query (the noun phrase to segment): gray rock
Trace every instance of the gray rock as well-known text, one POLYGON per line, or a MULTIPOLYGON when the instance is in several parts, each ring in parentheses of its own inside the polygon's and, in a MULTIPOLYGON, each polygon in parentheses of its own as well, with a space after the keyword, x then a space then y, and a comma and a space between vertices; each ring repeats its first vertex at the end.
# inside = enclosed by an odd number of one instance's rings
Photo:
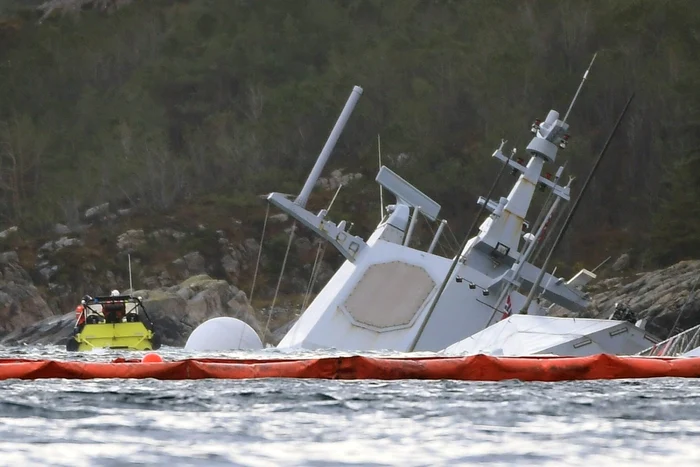
POLYGON ((262 329, 258 316, 248 303, 244 293, 234 286, 229 284, 225 281, 213 279, 206 275, 197 275, 189 278, 177 286, 165 290, 147 290, 135 292, 144 297, 144 304, 157 329, 162 332, 164 344, 168 345, 183 346, 190 334, 198 325, 211 318, 222 316, 231 316, 243 320, 257 331, 262 329))
POLYGON ((1 232, 0 233, 0 239, 5 239, 9 237, 11 235, 19 231, 17 226, 13 226, 1 232))
POLYGON ((172 275, 176 278, 180 279, 184 279, 187 275, 187 265, 183 258, 178 258, 171 263, 171 269, 172 275))
POLYGON ((59 269, 57 265, 52 265, 40 269, 39 272, 46 282, 50 281, 51 278, 55 275, 58 270, 59 269))
POLYGON ((269 216, 269 222, 276 223, 283 223, 288 221, 289 220, 289 216, 287 214, 283 213, 279 213, 271 216, 269 216))
POLYGON ((135 252, 140 247, 146 243, 146 237, 144 231, 141 229, 131 229, 123 233, 117 237, 117 247, 121 252, 130 254, 135 252))
POLYGON ((85 219, 91 219, 103 215, 107 213, 109 209, 109 204, 108 202, 90 208, 85 211, 84 215, 85 219))
POLYGON ((624 253, 616 260, 612 266, 612 270, 616 272, 620 272, 626 270, 629 266, 630 262, 630 258, 629 254, 625 253, 624 253))
POLYGON ((24 283, 9 282, 5 283, 0 283, 0 336, 14 331, 21 328, 35 323, 53 314, 48 305, 42 297, 36 287, 30 284, 24 283))
POLYGON ((201 274, 205 272, 206 263, 204 257, 198 252, 191 252, 183 256, 183 259, 187 267, 187 270, 192 274, 201 274))
POLYGON ((162 271, 159 275, 158 277, 159 283, 161 287, 170 287, 173 283, 173 279, 167 271, 162 271))
POLYGON ((322 177, 318 179, 316 185, 320 187, 325 190, 330 190, 334 191, 341 185, 346 186, 354 181, 362 178, 362 174, 360 173, 343 174, 343 171, 341 169, 333 170, 328 178, 322 177))
POLYGON ((63 315, 49 317, 30 325, 22 327, 11 332, 0 339, 0 345, 41 344, 52 344, 65 345, 65 343, 72 333, 76 320, 74 312, 70 312, 63 315))
POLYGON ((56 241, 55 246, 56 244, 56 251, 67 247, 78 246, 83 246, 84 242, 80 239, 76 238, 61 237, 60 239, 56 241))
POLYGON ((160 281, 158 277, 154 276, 147 276, 149 277, 144 277, 141 281, 144 286, 150 289, 156 289, 160 287, 160 281))
POLYGON ((192 289, 188 288, 181 288, 179 289, 176 287, 173 288, 177 289, 171 292, 174 293, 179 296, 185 300, 188 300, 194 296, 194 292, 192 289))
POLYGON ((42 245, 39 249, 39 254, 42 255, 48 253, 53 253, 68 247, 83 246, 83 241, 77 238, 62 237, 55 241, 49 241, 42 245))
POLYGON ((588 316, 607 319, 612 313, 616 302, 626 303, 635 312, 638 318, 648 318, 647 330, 658 337, 663 338, 667 337, 681 310, 683 310, 679 324, 683 330, 700 323, 700 266, 700 260, 682 262, 667 268, 636 275, 626 281, 620 278, 607 280, 589 287, 591 295, 591 303, 588 308, 588 316), (696 291, 691 295, 694 285, 696 291))
POLYGON ((54 233, 58 234, 59 235, 67 235, 71 233, 71 229, 67 226, 59 223, 54 226, 54 233))
POLYGON ((19 259, 16 252, 10 251, 12 252, 6 252, 0 255, 0 286, 4 283, 14 283, 28 286, 32 285, 31 279, 29 275, 22 267, 19 263, 19 259))
POLYGON ((251 238, 249 238, 244 241, 243 246, 244 249, 246 254, 252 256, 256 256, 260 248, 259 244, 256 239, 251 238))
POLYGON ((181 240, 188 235, 182 232, 178 231, 171 228, 164 228, 152 232, 148 235, 150 237, 158 241, 158 240, 173 239, 177 241, 181 240))
POLYGON ((9 264, 14 263, 15 264, 19 262, 19 258, 17 252, 13 251, 9 251, 1 253, 0 254, 0 265, 9 264))
POLYGON ((240 273, 240 262, 232 257, 231 255, 227 254, 222 259, 222 266, 228 275, 232 277, 238 277, 240 273))

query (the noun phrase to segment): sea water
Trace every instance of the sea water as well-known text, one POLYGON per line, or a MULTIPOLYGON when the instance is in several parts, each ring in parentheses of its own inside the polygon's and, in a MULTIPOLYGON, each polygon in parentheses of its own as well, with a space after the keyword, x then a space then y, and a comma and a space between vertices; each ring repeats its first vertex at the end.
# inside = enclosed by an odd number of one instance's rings
MULTIPOLYGON (((191 465, 214 466, 361 466, 535 465, 574 466, 672 465, 676 467, 700 465, 700 384, 699 380, 663 378, 657 379, 545 383, 433 381, 354 381, 286 379, 167 381, 153 380, 0 380, 0 466, 54 465, 58 466, 191 465)), ((105 351, 70 354, 55 346, 0 347, 0 358, 40 358, 108 361, 119 356, 134 358, 142 354, 105 351)), ((254 353, 190 354, 181 349, 163 348, 157 352, 167 360, 197 357, 323 357, 327 352, 282 353, 273 349, 254 353)))

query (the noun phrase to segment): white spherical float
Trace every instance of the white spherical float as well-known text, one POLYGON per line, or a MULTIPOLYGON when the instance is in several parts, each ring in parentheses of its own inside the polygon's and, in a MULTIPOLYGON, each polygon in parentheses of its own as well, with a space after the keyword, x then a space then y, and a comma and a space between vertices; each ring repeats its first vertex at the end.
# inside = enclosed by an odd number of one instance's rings
POLYGON ((244 350, 261 350, 263 346, 260 338, 251 326, 238 319, 230 317, 218 317, 206 321, 198 326, 189 337, 185 345, 185 349, 191 351, 221 351, 244 350))

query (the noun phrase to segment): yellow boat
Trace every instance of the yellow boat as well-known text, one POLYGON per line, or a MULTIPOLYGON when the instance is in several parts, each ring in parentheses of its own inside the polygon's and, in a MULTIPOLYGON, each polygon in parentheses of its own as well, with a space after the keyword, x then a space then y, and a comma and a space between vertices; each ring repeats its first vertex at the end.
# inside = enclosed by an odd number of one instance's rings
POLYGON ((156 332, 140 298, 129 295, 119 295, 118 291, 113 291, 109 297, 84 297, 76 310, 76 323, 73 334, 65 346, 68 351, 84 351, 99 348, 134 350, 155 350, 161 347, 160 337, 156 332))

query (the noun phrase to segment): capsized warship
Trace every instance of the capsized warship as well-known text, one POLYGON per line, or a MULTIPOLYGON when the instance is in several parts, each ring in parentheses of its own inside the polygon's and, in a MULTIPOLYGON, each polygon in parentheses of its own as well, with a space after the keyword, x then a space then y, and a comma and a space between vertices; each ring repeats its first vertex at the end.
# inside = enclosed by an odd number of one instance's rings
POLYGON ((334 349, 353 351, 443 351, 450 354, 489 353, 507 355, 555 354, 559 355, 634 354, 659 341, 639 326, 626 320, 564 318, 547 316, 549 308, 555 304, 577 313, 587 308, 588 300, 581 288, 597 276, 584 268, 569 281, 545 272, 529 261, 536 247, 541 243, 553 215, 561 201, 570 201, 570 182, 564 186, 557 184, 564 168, 559 166, 555 176, 542 172, 546 163, 555 163, 559 149, 565 148, 569 139, 569 125, 552 109, 543 121, 535 120, 530 129, 534 135, 525 150, 528 160, 504 154, 505 140, 492 155, 518 177, 509 194, 496 200, 480 197, 478 202, 490 214, 454 258, 439 256, 434 251, 446 221, 441 222, 428 248, 424 251, 410 246, 417 220, 421 215, 433 222, 438 219, 440 205, 387 167, 382 166, 374 180, 397 199, 385 208, 387 213, 367 240, 347 232, 346 221, 332 223, 325 208, 315 214, 306 209, 306 203, 341 132, 362 93, 356 85, 297 199, 281 193, 269 193, 267 200, 325 240, 345 257, 345 261, 314 299, 279 343, 277 348, 334 349), (549 191, 555 200, 532 230, 526 219, 536 189, 549 191))

